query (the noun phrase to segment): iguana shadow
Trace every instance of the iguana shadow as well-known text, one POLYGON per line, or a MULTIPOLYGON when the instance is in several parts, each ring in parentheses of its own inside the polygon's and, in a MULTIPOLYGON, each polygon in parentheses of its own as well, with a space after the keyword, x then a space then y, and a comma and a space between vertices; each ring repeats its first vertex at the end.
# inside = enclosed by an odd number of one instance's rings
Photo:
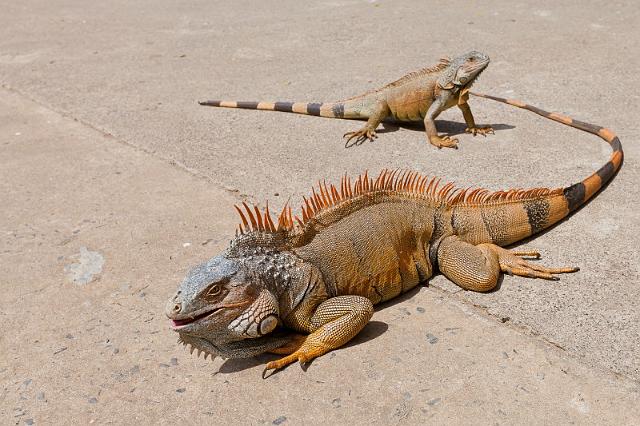
MULTIPOLYGON (((252 358, 240 359, 227 359, 220 367, 217 373, 228 374, 238 372, 247 369, 266 364, 270 361, 281 358, 281 355, 278 355, 265 353, 252 358)), ((380 321, 370 321, 360 333, 353 339, 341 348, 363 343, 376 338, 388 330, 388 324, 380 321)), ((302 367, 306 371, 311 362, 302 367)), ((271 374, 277 374, 277 371, 271 374)))
MULTIPOLYGON (((402 129, 406 129, 419 132, 424 132, 425 128, 423 123, 417 122, 410 122, 406 123, 402 122, 383 122, 381 130, 377 130, 377 134, 392 133, 402 129)), ((466 124, 462 122, 445 120, 436 120, 436 125, 439 132, 452 136, 465 134, 466 124)), ((506 124, 491 124, 491 127, 496 131, 515 129, 515 126, 506 124)), ((356 142, 345 144, 345 148, 349 148, 362 145, 365 141, 356 142)))
MULTIPOLYGON (((241 359, 227 359, 220 367, 216 373, 228 374, 237 372, 252 368, 257 366, 264 365, 270 361, 275 360, 282 356, 266 353, 251 358, 241 359)), ((369 322, 362 331, 347 343, 334 351, 339 351, 345 348, 361 344, 374 339, 385 333, 389 327, 387 323, 375 320, 369 322)), ((422 287, 430 287, 428 280, 418 285, 412 289, 388 301, 378 304, 374 307, 376 312, 406 301, 417 295, 422 287)), ((499 290, 502 284, 504 275, 501 274, 495 287, 488 292, 491 293, 499 290)), ((310 367, 314 360, 312 360, 301 367, 305 371, 310 367)), ((270 376, 276 374, 281 370, 271 372, 270 376)), ((324 356, 330 356, 329 354, 324 356)))

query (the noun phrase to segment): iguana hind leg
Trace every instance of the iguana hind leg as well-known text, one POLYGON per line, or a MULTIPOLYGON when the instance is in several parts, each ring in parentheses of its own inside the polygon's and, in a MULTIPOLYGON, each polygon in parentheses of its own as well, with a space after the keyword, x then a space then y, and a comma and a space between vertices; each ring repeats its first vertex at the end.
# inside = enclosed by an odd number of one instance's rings
POLYGON ((456 236, 444 238, 438 249, 438 263, 440 270, 445 276, 464 289, 483 292, 492 290, 497 284, 500 273, 503 272, 514 275, 553 280, 559 279, 555 274, 576 272, 579 268, 548 268, 533 264, 525 260, 521 256, 539 258, 539 253, 532 251, 510 251, 493 244, 480 244, 476 246, 461 240, 456 236))
POLYGON ((386 102, 381 100, 376 103, 373 110, 369 115, 368 121, 361 129, 352 132, 348 132, 343 135, 343 138, 348 138, 345 143, 345 147, 348 148, 355 145, 359 145, 368 140, 372 141, 377 138, 376 129, 381 122, 389 115, 389 108, 386 102), (351 142, 355 137, 355 141, 352 144, 351 142))
POLYGON ((359 296, 337 296, 329 299, 320 304, 308 320, 307 327, 311 332, 296 351, 276 361, 269 362, 265 368, 265 373, 269 370, 282 368, 297 361, 303 364, 345 344, 361 331, 368 322, 373 313, 373 305, 369 299, 359 296))

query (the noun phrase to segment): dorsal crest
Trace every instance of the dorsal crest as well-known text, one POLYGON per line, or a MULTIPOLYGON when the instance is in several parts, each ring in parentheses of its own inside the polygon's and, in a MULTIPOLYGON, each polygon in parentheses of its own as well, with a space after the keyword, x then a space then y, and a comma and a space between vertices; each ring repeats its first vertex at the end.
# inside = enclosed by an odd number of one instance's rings
POLYGON ((369 198, 371 203, 375 203, 378 195, 396 196, 411 199, 422 200, 438 205, 477 207, 510 203, 535 199, 542 197, 562 194, 562 189, 537 188, 529 189, 514 189, 502 191, 491 191, 484 188, 459 188, 453 183, 443 183, 440 178, 426 176, 416 171, 383 169, 375 179, 366 171, 353 180, 346 174, 342 177, 339 186, 319 181, 316 187, 312 187, 310 195, 303 198, 301 209, 302 218, 293 215, 288 201, 277 218, 277 227, 274 223, 268 205, 262 212, 255 204, 252 209, 245 201, 241 206, 234 206, 241 217, 242 222, 238 227, 238 234, 254 232, 286 235, 299 231, 303 231, 307 225, 328 212, 355 202, 365 196, 369 198))
MULTIPOLYGON (((235 204, 234 207, 240 216, 242 222, 238 226, 237 233, 242 234, 249 232, 263 232, 276 233, 284 231, 291 231, 294 227, 294 223, 292 215, 292 210, 287 201, 277 219, 278 225, 275 226, 269 210, 268 200, 265 208, 263 212, 255 205, 251 208, 246 202, 242 202, 242 206, 246 212, 246 217, 243 212, 242 208, 235 204)), ((296 215, 296 219, 301 226, 303 224, 296 215)))
POLYGON ((408 81, 412 80, 416 77, 440 71, 446 68, 450 64, 451 60, 447 57, 442 57, 436 65, 418 70, 407 74, 399 79, 386 85, 382 88, 380 90, 390 87, 393 87, 401 85, 408 81))
POLYGON ((370 90, 362 94, 345 99, 342 101, 348 101, 354 99, 360 98, 367 95, 378 92, 382 91, 388 88, 399 86, 415 78, 423 75, 441 71, 447 67, 450 63, 451 59, 447 57, 442 57, 436 65, 429 67, 424 68, 413 72, 408 73, 399 79, 385 85, 385 86, 375 89, 370 90))

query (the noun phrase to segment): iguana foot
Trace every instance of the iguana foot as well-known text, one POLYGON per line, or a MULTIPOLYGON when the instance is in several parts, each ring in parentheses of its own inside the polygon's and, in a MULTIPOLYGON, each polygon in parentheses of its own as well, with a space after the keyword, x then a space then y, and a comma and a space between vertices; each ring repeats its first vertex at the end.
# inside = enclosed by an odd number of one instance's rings
POLYGON ((495 134, 495 133, 492 127, 488 126, 483 126, 485 127, 470 127, 472 128, 467 127, 465 130, 466 133, 471 133, 474 137, 478 134, 485 136, 488 134, 495 134))
POLYGON ((348 132, 343 135, 343 139, 349 137, 345 143, 345 147, 348 148, 352 146, 362 145, 361 144, 368 140, 373 141, 377 136, 375 130, 366 126, 361 129, 357 131, 352 132, 348 132), (355 138, 354 144, 349 143, 355 138))
POLYGON ((268 352, 280 355, 288 355, 293 353, 297 351, 302 345, 305 341, 307 336, 300 334, 293 334, 290 341, 286 344, 278 348, 273 349, 268 352))
POLYGON ((433 145, 439 148, 439 149, 443 147, 457 149, 458 147, 457 145, 458 139, 447 136, 431 136, 428 141, 433 145))
POLYGON ((539 259, 541 255, 536 251, 510 251, 491 244, 491 250, 497 253, 501 271, 508 274, 533 278, 539 278, 551 280, 560 280, 555 274, 566 273, 571 273, 579 271, 578 267, 555 268, 549 268, 533 264, 523 259, 522 257, 531 257, 539 259))
POLYGON ((541 278, 551 280, 558 280, 557 274, 575 272, 580 268, 548 268, 530 263, 522 257, 526 257, 538 259, 541 255, 536 251, 510 251, 491 243, 484 243, 476 246, 462 240, 456 235, 444 238, 439 246, 437 258, 440 271, 448 278, 464 289, 482 292, 492 291, 497 285, 501 273, 516 275, 533 278, 541 278))
POLYGON ((267 363, 262 375, 266 379, 268 371, 281 369, 297 361, 302 365, 330 351, 332 348, 324 346, 319 342, 312 342, 318 339, 308 338, 312 335, 308 336, 301 336, 306 338, 303 344, 296 350, 283 358, 267 363))

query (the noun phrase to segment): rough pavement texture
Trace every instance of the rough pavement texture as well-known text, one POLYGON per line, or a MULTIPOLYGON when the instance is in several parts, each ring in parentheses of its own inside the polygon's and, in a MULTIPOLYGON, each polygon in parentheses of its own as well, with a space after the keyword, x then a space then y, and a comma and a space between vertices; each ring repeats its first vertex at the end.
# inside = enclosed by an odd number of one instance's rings
MULTIPOLYGON (((29 1, 4 5, 0 20, 1 137, 0 312, 6 331, 0 339, 0 414, 16 422, 64 419, 118 421, 129 418, 175 420, 211 415, 217 420, 277 423, 309 421, 316 415, 335 421, 417 422, 433 414, 435 420, 472 419, 512 423, 548 415, 548 420, 631 422, 638 412, 625 410, 638 398, 640 313, 638 185, 638 93, 640 64, 638 14, 633 4, 590 1, 578 7, 542 1, 533 6, 493 0, 471 9, 466 2, 448 2, 446 11, 418 2, 319 2, 308 8, 291 1, 274 4, 147 1, 92 4, 71 0, 62 2, 29 1), (222 249, 237 220, 230 206, 244 198, 277 204, 304 194, 315 180, 386 167, 408 167, 460 182, 493 188, 567 185, 587 175, 609 156, 608 147, 594 137, 488 101, 472 99, 476 121, 495 125, 497 134, 486 139, 462 135, 459 151, 436 150, 426 144, 422 131, 388 126, 376 142, 345 150, 340 136, 360 123, 266 112, 220 110, 198 107, 194 101, 207 98, 326 101, 349 97, 392 80, 409 71, 473 48, 489 53, 493 61, 475 88, 497 95, 512 97, 614 129, 621 137, 626 156, 622 171, 602 194, 564 223, 525 245, 543 251, 545 264, 581 266, 581 271, 553 283, 506 277, 500 289, 488 295, 460 292, 441 276, 430 283, 445 290, 428 289, 379 311, 362 342, 316 361, 305 374, 294 366, 264 382, 259 381, 259 362, 203 362, 178 349, 160 312, 186 268, 222 249)), ((461 115, 452 109, 442 117, 439 128, 459 133, 463 128, 461 115)))
POLYGON ((269 355, 250 360, 206 361, 196 358, 175 343, 177 335, 168 329, 161 307, 184 269, 226 245, 220 237, 236 220, 234 213, 223 207, 233 201, 229 195, 206 182, 23 98, 3 90, 0 97, 0 133, 4 139, 0 160, 5 225, 9 228, 0 245, 2 286, 0 301, 3 327, 2 346, 0 414, 6 423, 101 423, 210 422, 218 424, 251 423, 370 423, 469 422, 478 420, 524 423, 542 413, 546 422, 561 423, 589 421, 631 423, 640 416, 638 383, 607 372, 593 370, 540 340, 532 338, 435 288, 423 288, 379 309, 363 334, 346 348, 315 360, 305 373, 296 364, 264 381, 259 376, 269 355))

